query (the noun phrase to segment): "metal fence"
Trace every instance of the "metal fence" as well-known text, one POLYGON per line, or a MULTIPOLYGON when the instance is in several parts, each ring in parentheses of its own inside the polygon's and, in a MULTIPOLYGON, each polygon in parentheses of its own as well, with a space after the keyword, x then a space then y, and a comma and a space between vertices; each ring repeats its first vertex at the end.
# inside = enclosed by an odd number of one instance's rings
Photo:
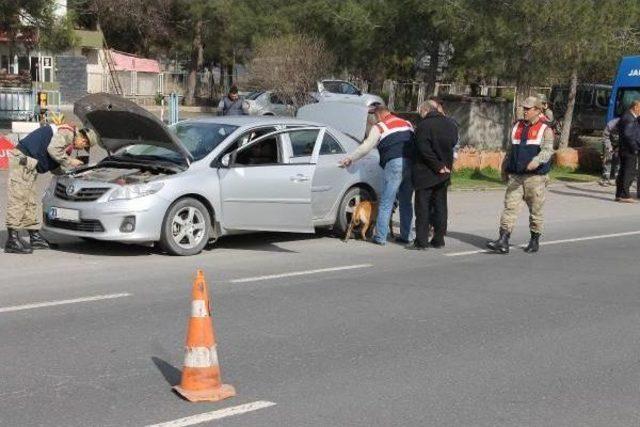
POLYGON ((35 100, 31 89, 15 88, 0 88, 0 120, 28 120, 32 118, 34 114, 34 105, 35 100))
POLYGON ((43 90, 38 90, 23 88, 0 88, 0 120, 7 121, 27 121, 34 120, 39 110, 37 99, 38 93, 47 93, 47 110, 58 112, 60 111, 61 96, 59 91, 43 90))

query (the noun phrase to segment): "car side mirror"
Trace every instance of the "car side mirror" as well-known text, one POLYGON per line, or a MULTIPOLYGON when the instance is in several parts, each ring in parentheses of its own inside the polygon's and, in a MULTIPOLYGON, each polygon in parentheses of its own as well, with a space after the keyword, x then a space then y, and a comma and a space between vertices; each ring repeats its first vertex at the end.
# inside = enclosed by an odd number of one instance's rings
POLYGON ((355 93, 359 96, 362 96, 363 92, 359 90, 355 93))
POLYGON ((231 163, 231 153, 228 153, 223 156, 220 162, 221 166, 225 168, 229 168, 231 163))

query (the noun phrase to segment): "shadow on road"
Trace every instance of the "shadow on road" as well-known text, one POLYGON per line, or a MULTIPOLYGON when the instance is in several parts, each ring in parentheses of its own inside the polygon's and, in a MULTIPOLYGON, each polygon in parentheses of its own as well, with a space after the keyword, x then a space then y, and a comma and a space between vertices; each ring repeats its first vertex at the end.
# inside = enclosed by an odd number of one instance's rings
POLYGON ((610 187, 610 189, 606 191, 605 187, 601 187, 602 189, 587 188, 575 186, 573 185, 565 185, 565 188, 569 189, 574 190, 591 193, 597 193, 610 195, 614 194, 615 190, 615 186, 610 187))
POLYGON ((221 237, 215 244, 208 245, 207 250, 214 250, 217 248, 225 249, 244 250, 289 253, 296 253, 298 252, 277 246, 278 243, 282 243, 298 241, 312 240, 324 237, 323 233, 312 234, 276 233, 257 233, 253 234, 247 234, 221 237))
POLYGON ((491 239, 484 236, 480 236, 467 233, 457 232, 448 230, 445 238, 451 238, 467 244, 480 249, 486 249, 486 242, 491 239))
MULTIPOLYGON (((555 194, 573 197, 589 198, 599 200, 610 202, 614 202, 613 195, 609 197, 599 196, 601 195, 589 194, 594 192, 587 189, 579 189, 579 191, 583 191, 581 193, 575 192, 556 190, 558 189, 550 189, 549 192, 555 194)), ((599 191, 595 191, 595 193, 600 193, 599 191)), ((578 190, 575 186, 573 189, 578 190)))
POLYGON ((146 256, 160 253, 160 251, 154 247, 131 244, 127 244, 94 240, 86 240, 58 242, 54 237, 50 241, 55 244, 54 250, 61 252, 85 255, 108 256, 146 256))
POLYGON ((180 383, 181 379, 181 371, 177 368, 165 361, 155 356, 150 358, 161 373, 170 386, 174 386, 180 383))
MULTIPOLYGON (((109 256, 138 256, 161 255, 165 253, 156 245, 152 246, 137 244, 129 244, 107 241, 70 237, 49 232, 44 232, 45 237, 55 246, 51 248, 61 252, 84 255, 109 256)), ((216 242, 205 246, 205 252, 214 251, 218 249, 225 249, 287 253, 298 253, 296 251, 280 247, 278 244, 283 243, 319 239, 332 236, 329 231, 319 231, 315 234, 279 233, 266 232, 227 236, 222 237, 216 242)), ((7 237, 7 229, 0 229, 0 243, 3 247, 7 237)), ((22 239, 28 239, 28 233, 21 232, 22 239)))

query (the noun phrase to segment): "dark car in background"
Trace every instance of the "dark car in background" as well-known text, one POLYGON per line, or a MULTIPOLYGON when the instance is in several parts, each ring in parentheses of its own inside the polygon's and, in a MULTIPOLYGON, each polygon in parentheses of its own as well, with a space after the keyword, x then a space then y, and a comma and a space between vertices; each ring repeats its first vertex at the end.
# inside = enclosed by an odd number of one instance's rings
MULTIPOLYGON (((571 134, 576 135, 586 134, 604 130, 606 123, 607 111, 612 90, 612 86, 603 84, 580 84, 577 89, 576 100, 573 116, 571 134)), ((569 90, 568 86, 557 85, 552 87, 550 98, 549 97, 550 106, 554 113, 555 119, 562 123, 566 112, 569 90)), ((560 122, 557 129, 561 129, 561 124, 560 122)))

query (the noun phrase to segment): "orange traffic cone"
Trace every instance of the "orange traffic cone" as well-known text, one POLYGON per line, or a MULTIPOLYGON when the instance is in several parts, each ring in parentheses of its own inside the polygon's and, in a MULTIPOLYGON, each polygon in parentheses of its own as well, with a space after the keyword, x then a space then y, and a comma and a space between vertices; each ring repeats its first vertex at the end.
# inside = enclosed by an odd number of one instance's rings
POLYGON ((180 385, 174 386, 174 390, 186 399, 193 402, 200 401, 216 401, 235 396, 235 389, 232 385, 222 384, 216 346, 215 335, 212 323, 209 296, 203 272, 198 269, 196 278, 193 284, 192 297, 192 311, 188 327, 185 351, 184 367, 180 385))

